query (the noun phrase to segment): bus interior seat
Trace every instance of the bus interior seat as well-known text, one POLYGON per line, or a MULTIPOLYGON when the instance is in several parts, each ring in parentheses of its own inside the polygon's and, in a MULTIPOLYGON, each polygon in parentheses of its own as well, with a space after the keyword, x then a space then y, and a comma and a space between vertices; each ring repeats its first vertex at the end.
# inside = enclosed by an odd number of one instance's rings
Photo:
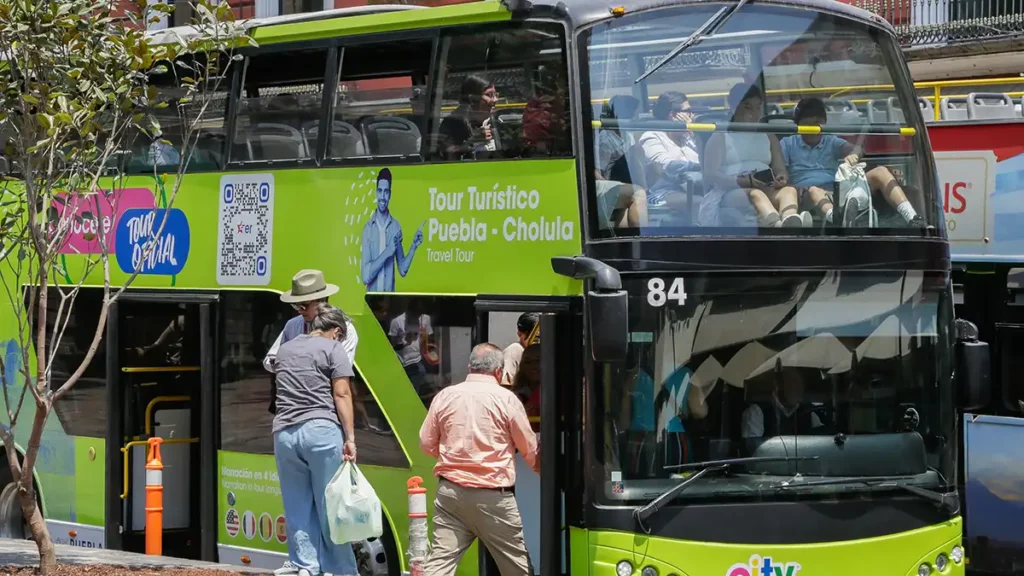
MULTIPOLYGON (((366 148, 362 133, 352 124, 338 120, 333 121, 328 145, 327 158, 350 158, 366 156, 366 148)), ((315 146, 318 134, 319 121, 314 121, 307 124, 304 130, 308 141, 311 146, 315 146)))
POLYGON ((888 98, 886 99, 877 99, 869 101, 867 106, 868 116, 868 122, 872 124, 877 124, 894 123, 901 124, 905 122, 905 116, 899 106, 899 101, 895 98, 888 98))
POLYGON ((1020 117, 1024 116, 1024 110, 1021 109, 1024 108, 1024 95, 1015 104, 1015 116, 1020 117))
POLYGON ((626 155, 627 164, 632 181, 630 183, 640 187, 646 190, 650 188, 646 176, 646 164, 641 146, 638 143, 628 147, 626 155))
POLYGON ((823 99, 826 110, 826 120, 828 124, 860 124, 863 120, 855 105, 851 101, 843 99, 823 99))
POLYGON ((498 149, 506 153, 506 157, 510 153, 517 155, 521 147, 523 110, 519 109, 514 110, 503 110, 496 114, 494 122, 496 129, 494 133, 495 138, 498 149))
MULTIPOLYGON (((791 124, 795 124, 795 120, 790 116, 784 113, 774 114, 776 113, 769 113, 769 115, 764 116, 760 121, 764 123, 791 124)), ((779 137, 783 137, 785 135, 776 135, 779 137)))
POLYGON ((935 119, 935 111, 931 99, 920 97, 918 99, 918 104, 921 110, 922 115, 924 118, 925 122, 933 122, 935 119))
POLYGON ((967 105, 967 97, 963 96, 951 96, 941 98, 940 103, 940 114, 942 120, 965 120, 969 119, 967 105))
POLYGON ((967 110, 969 119, 988 119, 1013 118, 1016 116, 1016 112, 1013 101, 1007 94, 1001 93, 970 93, 967 97, 967 110))
POLYGON ((371 155, 392 156, 412 156, 420 154, 422 139, 420 128, 414 122, 406 118, 394 116, 375 116, 362 119, 361 124, 368 150, 371 155))
POLYGON ((246 149, 250 160, 291 160, 309 158, 305 140, 299 130, 289 125, 273 123, 260 123, 250 127, 245 136, 246 149))

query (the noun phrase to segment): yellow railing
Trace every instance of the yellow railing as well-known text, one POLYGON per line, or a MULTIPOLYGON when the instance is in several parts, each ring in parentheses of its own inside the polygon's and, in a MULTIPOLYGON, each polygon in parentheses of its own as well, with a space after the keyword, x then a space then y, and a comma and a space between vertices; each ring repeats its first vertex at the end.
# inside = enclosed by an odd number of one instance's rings
MULTIPOLYGON (((933 81, 919 82, 914 83, 914 90, 930 90, 932 94, 920 97, 932 101, 936 120, 941 120, 939 104, 943 96, 942 89, 981 86, 990 86, 1014 84, 1024 84, 1024 77, 1002 77, 985 79, 933 81)), ((766 94, 770 96, 797 95, 823 95, 827 98, 837 98, 851 92, 875 92, 894 91, 893 84, 880 84, 878 85, 860 85, 835 87, 777 89, 766 90, 766 94)), ((706 92, 704 93, 688 93, 688 99, 695 100, 718 98, 724 99, 728 92, 706 92)), ((505 102, 497 105, 496 109, 511 109, 525 107, 525 102, 505 102)), ((381 111, 382 114, 411 114, 413 108, 409 108, 398 108, 381 111)), ((1003 92, 1012 98, 1024 97, 1024 90, 1018 91, 1003 92)), ((592 105, 608 103, 609 98, 591 99, 592 105)), ((850 99, 853 104, 867 103, 871 98, 850 99)), ((794 107, 797 102, 780 102, 779 105, 784 108, 794 107)), ((455 106, 446 106, 441 109, 449 112, 455 109, 455 106)), ((725 109, 725 106, 710 106, 712 110, 725 109)), ((650 100, 655 101, 658 96, 652 96, 650 100)))
MULTIPOLYGON (((954 80, 915 82, 914 90, 931 90, 931 95, 921 97, 932 101, 936 121, 940 119, 939 103, 943 96, 942 89, 953 88, 1024 84, 1024 77, 1003 77, 999 78, 954 80)), ((836 87, 778 89, 765 90, 767 95, 825 95, 829 98, 837 98, 848 92, 894 91, 894 85, 860 85, 836 87)), ((689 99, 726 98, 727 92, 688 93, 689 99)), ((1003 92, 1012 98, 1024 97, 1024 91, 1010 91, 1003 92)), ((784 108, 794 107, 796 102, 784 102, 779 105, 784 108)), ((851 103, 865 103, 872 99, 851 99, 851 103)), ((609 99, 593 99, 591 103, 598 104, 606 103, 609 99)), ((650 100, 656 100, 658 96, 651 96, 650 100)), ((720 107, 711 107, 715 109, 720 107)))
MULTIPOLYGON (((128 497, 130 489, 130 478, 128 453, 133 447, 140 446, 148 446, 148 440, 134 440, 125 444, 120 450, 122 454, 123 466, 123 491, 119 497, 123 500, 128 497)), ((166 439, 162 441, 161 445, 178 444, 193 444, 198 443, 199 438, 186 438, 182 439, 166 439)))

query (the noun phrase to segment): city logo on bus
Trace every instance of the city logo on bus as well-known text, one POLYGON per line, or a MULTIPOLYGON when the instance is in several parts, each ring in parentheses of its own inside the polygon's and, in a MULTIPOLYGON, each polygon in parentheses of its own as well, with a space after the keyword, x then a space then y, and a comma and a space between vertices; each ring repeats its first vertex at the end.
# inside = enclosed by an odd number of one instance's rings
POLYGON ((730 567, 726 572, 726 576, 797 576, 801 568, 801 564, 794 562, 783 563, 774 561, 772 557, 768 556, 762 557, 756 554, 751 556, 747 563, 737 563, 730 567))

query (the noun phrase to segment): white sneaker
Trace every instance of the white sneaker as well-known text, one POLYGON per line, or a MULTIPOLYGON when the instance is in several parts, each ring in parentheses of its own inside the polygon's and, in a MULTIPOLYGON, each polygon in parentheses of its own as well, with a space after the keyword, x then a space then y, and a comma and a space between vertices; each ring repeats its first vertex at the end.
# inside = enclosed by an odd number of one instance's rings
POLYGON ((300 571, 297 566, 296 566, 289 561, 286 561, 281 568, 277 569, 272 573, 276 576, 291 576, 298 575, 300 571))
POLYGON ((801 212, 803 213, 791 214, 782 219, 782 227, 808 227, 811 220, 810 214, 806 212, 801 212))

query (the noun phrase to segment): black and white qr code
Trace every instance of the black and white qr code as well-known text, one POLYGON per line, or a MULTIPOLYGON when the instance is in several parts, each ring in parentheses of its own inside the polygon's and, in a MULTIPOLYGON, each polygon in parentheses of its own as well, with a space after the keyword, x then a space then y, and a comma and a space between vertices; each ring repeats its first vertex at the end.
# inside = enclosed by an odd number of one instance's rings
POLYGON ((221 177, 217 266, 217 282, 223 285, 269 285, 271 277, 271 258, 273 237, 274 179, 272 174, 258 175, 235 175, 221 177))

